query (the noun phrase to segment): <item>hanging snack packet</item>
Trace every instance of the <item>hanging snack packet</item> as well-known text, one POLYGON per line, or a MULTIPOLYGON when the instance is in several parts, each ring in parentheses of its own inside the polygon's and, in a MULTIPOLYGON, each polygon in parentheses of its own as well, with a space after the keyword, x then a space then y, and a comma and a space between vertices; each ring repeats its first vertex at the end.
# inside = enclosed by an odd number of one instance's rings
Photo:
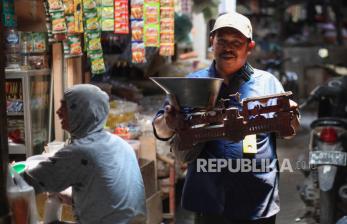
POLYGON ((160 18, 163 19, 169 19, 174 18, 174 8, 172 7, 161 7, 160 10, 160 18))
POLYGON ((142 43, 143 39, 143 21, 139 21, 133 20, 131 22, 131 27, 132 41, 141 41, 142 43))
POLYGON ((159 0, 144 0, 145 5, 146 4, 151 3, 159 4, 160 3, 159 0))
POLYGON ((163 7, 174 7, 174 0, 160 0, 160 6, 163 7))
POLYGON ((75 33, 75 17, 73 15, 69 15, 67 16, 66 16, 67 32, 67 33, 72 34, 70 33, 75 33))
POLYGON ((73 0, 63 0, 64 6, 64 11, 65 15, 72 15, 74 12, 74 4, 73 0))
POLYGON ((102 10, 101 15, 102 19, 113 19, 114 17, 114 8, 112 7, 102 7, 102 10))
POLYGON ((102 6, 101 11, 101 30, 104 31, 114 31, 114 9, 113 5, 111 6, 102 6))
POLYGON ((143 4, 132 4, 131 7, 131 19, 141 19, 142 21, 143 17, 143 4))
POLYGON ((101 23, 101 27, 102 31, 114 31, 114 20, 112 19, 102 19, 101 23))
POLYGON ((87 31, 96 31, 100 29, 99 24, 97 13, 96 11, 87 11, 89 12, 85 12, 85 16, 86 20, 85 22, 86 26, 85 24, 86 27, 85 27, 87 31))
POLYGON ((91 54, 93 53, 102 51, 102 48, 100 34, 99 32, 90 32, 92 33, 87 33, 88 40, 87 49, 88 53, 91 54))
POLYGON ((74 15, 75 27, 74 29, 76 33, 83 33, 84 29, 83 28, 83 16, 82 5, 82 1, 80 0, 74 0, 74 15))
POLYGON ((98 54, 92 54, 90 55, 91 69, 91 73, 94 74, 100 74, 105 72, 106 71, 103 57, 102 53, 98 54))
POLYGON ((159 47, 160 39, 159 26, 157 25, 146 25, 144 29, 144 42, 146 47, 159 47))
POLYGON ((66 25, 65 21, 64 12, 62 11, 51 12, 52 22, 52 32, 53 34, 58 33, 65 33, 66 31, 66 25))
POLYGON ((146 25, 149 24, 159 24, 159 4, 145 4, 144 7, 144 20, 146 25))
POLYGON ((92 10, 96 9, 97 5, 95 1, 93 0, 83 0, 83 10, 85 11, 92 10))
POLYGON ((35 32, 36 33, 32 33, 33 48, 33 52, 37 53, 41 53, 46 52, 46 37, 45 33, 41 33, 35 32))
POLYGON ((59 11, 63 11, 64 9, 64 8, 63 4, 61 0, 48 0, 49 6, 49 10, 50 12, 59 11))
POLYGON ((114 3, 114 33, 124 34, 128 34, 129 32, 129 18, 128 5, 128 1, 126 0, 115 0, 114 3))
POLYGON ((69 35, 68 37, 69 51, 70 49, 69 55, 72 57, 78 56, 82 56, 83 54, 81 44, 81 40, 80 35, 69 35))
POLYGON ((174 44, 161 44, 160 46, 159 55, 164 56, 170 56, 174 55, 174 44))
POLYGON ((69 44, 67 39, 63 41, 63 50, 64 56, 65 58, 69 58, 70 52, 69 44))
POLYGON ((112 0, 101 0, 102 7, 103 6, 112 6, 113 8, 114 4, 114 1, 112 0))
POLYGON ((132 63, 138 64, 139 63, 144 63, 146 62, 145 55, 145 47, 143 43, 139 43, 133 42, 132 45, 132 63))

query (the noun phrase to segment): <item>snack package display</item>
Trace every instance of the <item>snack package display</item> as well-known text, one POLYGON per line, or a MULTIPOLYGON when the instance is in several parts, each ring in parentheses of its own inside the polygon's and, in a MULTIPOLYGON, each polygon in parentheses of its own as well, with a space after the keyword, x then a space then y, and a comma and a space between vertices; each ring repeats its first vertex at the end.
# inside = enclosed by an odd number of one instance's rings
POLYGON ((114 2, 110 0, 102 0, 100 9, 101 11, 101 30, 104 31, 114 31, 114 2))
POLYGON ((51 12, 52 22, 52 32, 53 34, 60 33, 65 33, 67 29, 66 30, 66 25, 65 20, 64 11, 54 11, 56 12, 51 12))
POLYGON ((160 47, 159 54, 162 56, 170 56, 174 55, 174 44, 161 44, 160 47))
POLYGON ((88 31, 95 31, 100 29, 99 21, 98 18, 96 9, 91 11, 86 11, 84 12, 85 20, 85 29, 88 31))
POLYGON ((159 47, 160 39, 159 26, 155 25, 146 25, 144 29, 144 42, 146 47, 159 47))
POLYGON ((146 62, 145 58, 145 54, 144 37, 144 28, 143 11, 144 5, 143 0, 132 0, 131 3, 131 29, 132 51, 132 63, 144 63, 146 62))
POLYGON ((132 37, 132 41, 143 41, 143 21, 132 20, 131 23, 131 29, 132 37))
POLYGON ((82 0, 74 0, 74 14, 75 28, 75 32, 79 33, 83 33, 84 29, 83 28, 83 15, 82 4, 82 0))
POLYGON ((100 74, 105 72, 106 71, 103 57, 102 53, 98 53, 100 54, 92 54, 88 57, 90 57, 91 66, 91 70, 92 74, 100 74))
POLYGON ((140 3, 136 4, 131 4, 131 19, 138 19, 142 20, 143 18, 143 2, 142 4, 140 3))
POLYGON ((60 0, 48 0, 49 7, 49 11, 51 12, 56 11, 63 11, 64 9, 63 2, 60 0))
POLYGON ((175 43, 174 36, 174 0, 161 0, 161 6, 160 11, 161 15, 160 28, 160 49, 159 54, 162 56, 170 56, 174 55, 174 41, 175 43))
POLYGON ((73 0, 63 0, 64 10, 65 15, 72 15, 74 12, 74 4, 73 0))
POLYGON ((144 43, 146 47, 159 47, 160 35, 160 14, 159 1, 150 0, 146 0, 144 3, 144 43))
POLYGON ((79 34, 75 34, 77 35, 68 35, 68 37, 67 41, 64 41, 64 57, 67 58, 81 56, 83 55, 83 53, 81 45, 81 38, 79 34))
POLYGON ((114 33, 123 34, 128 34, 129 32, 129 19, 128 4, 128 0, 115 0, 114 3, 114 33))
POLYGON ((67 33, 71 33, 69 34, 75 33, 75 17, 73 15, 70 15, 66 16, 66 17, 67 33))
POLYGON ((102 49, 100 37, 100 33, 98 32, 89 32, 91 33, 87 33, 87 40, 88 38, 87 44, 87 48, 88 54, 96 53, 98 52, 102 52, 102 49))
POLYGON ((143 43, 133 43, 132 46, 132 63, 144 63, 146 62, 145 53, 145 47, 143 43))

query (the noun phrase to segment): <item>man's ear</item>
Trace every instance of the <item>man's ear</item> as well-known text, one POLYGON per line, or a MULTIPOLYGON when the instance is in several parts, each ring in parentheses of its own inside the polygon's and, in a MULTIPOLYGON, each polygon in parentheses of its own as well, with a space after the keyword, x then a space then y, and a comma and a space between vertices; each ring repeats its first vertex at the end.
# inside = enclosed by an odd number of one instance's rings
POLYGON ((256 44, 254 40, 251 40, 248 45, 249 50, 251 50, 255 48, 256 44))
POLYGON ((211 48, 213 45, 213 41, 214 35, 210 35, 209 40, 211 48))

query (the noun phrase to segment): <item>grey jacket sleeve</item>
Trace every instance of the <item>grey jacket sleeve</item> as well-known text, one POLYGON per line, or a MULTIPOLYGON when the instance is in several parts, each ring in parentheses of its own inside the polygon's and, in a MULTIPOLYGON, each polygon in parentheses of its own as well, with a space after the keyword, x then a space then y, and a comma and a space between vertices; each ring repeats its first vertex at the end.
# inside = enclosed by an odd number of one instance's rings
POLYGON ((48 160, 40 163, 39 165, 32 169, 27 171, 27 175, 29 175, 34 181, 38 183, 41 189, 48 192, 59 192, 65 189, 70 186, 73 186, 79 183, 87 177, 88 169, 92 165, 88 164, 88 159, 76 150, 69 147, 65 147, 59 151, 53 156, 48 158, 48 160))
POLYGON ((194 148, 186 149, 182 150, 180 143, 180 141, 174 136, 170 143, 171 143, 171 149, 174 153, 176 158, 180 161, 189 163, 194 161, 200 154, 202 151, 204 147, 204 143, 200 143, 194 146, 192 147, 194 148))

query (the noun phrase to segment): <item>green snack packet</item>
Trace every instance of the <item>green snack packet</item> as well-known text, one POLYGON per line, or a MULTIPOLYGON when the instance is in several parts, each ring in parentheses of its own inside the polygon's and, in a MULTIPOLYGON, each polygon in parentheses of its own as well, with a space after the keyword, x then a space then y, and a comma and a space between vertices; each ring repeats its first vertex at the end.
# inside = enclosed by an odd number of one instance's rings
POLYGON ((87 50, 90 54, 91 53, 98 51, 102 51, 101 41, 100 34, 99 32, 89 32, 91 33, 87 33, 88 41, 88 45, 87 50))
POLYGON ((90 55, 91 67, 91 73, 94 74, 100 74, 106 72, 104 61, 102 53, 98 54, 92 54, 90 55))

